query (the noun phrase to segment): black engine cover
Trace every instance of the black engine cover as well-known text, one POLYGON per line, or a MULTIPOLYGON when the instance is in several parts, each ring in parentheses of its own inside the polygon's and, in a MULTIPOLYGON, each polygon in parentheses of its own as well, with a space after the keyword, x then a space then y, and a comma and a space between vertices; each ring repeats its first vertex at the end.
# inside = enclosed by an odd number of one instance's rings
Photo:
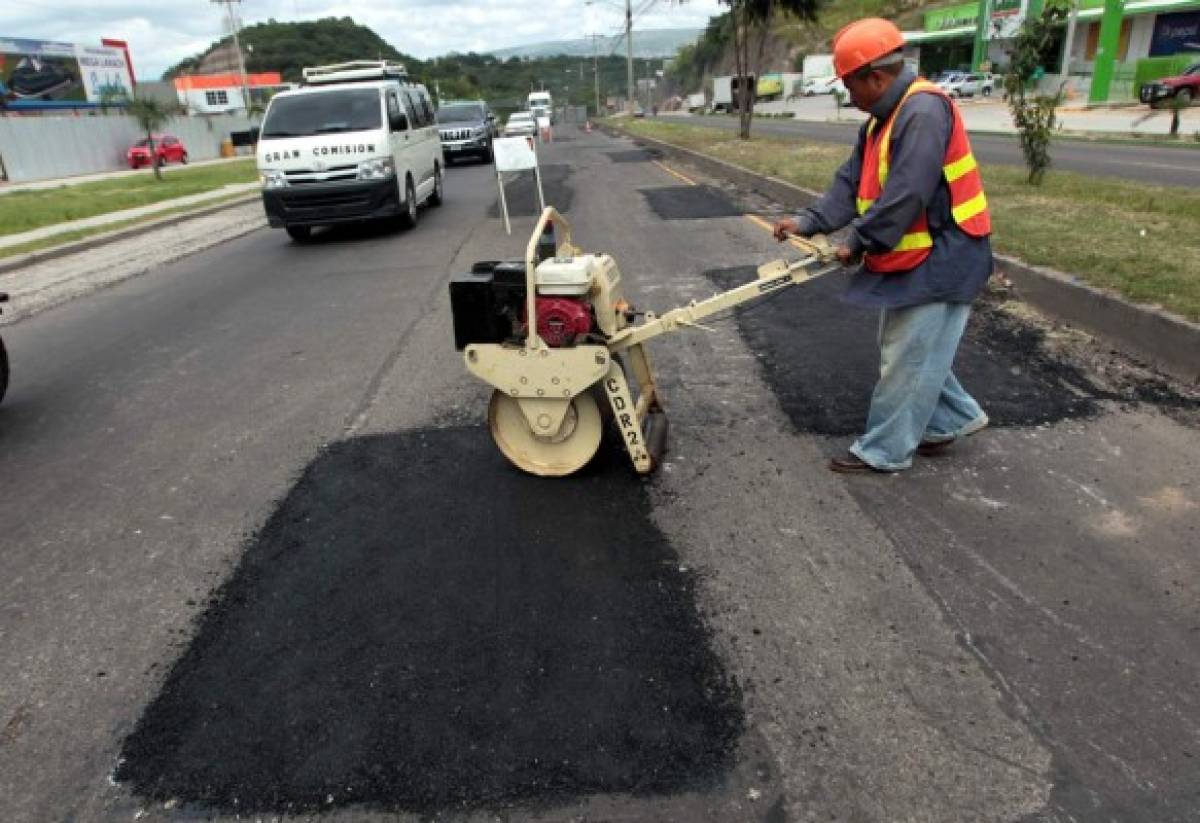
POLYGON ((483 261, 474 264, 471 272, 453 275, 449 285, 456 349, 461 350, 472 343, 500 343, 513 336, 513 319, 519 316, 525 297, 525 265, 523 261, 483 261))

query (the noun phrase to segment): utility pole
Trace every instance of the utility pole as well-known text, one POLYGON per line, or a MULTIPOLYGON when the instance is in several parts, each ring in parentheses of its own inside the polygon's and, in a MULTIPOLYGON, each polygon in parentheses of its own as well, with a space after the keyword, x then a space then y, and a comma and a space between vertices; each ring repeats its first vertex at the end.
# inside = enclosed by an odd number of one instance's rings
POLYGON ((594 90, 594 116, 599 117, 601 113, 600 106, 600 95, 598 73, 598 39, 603 35, 597 34, 591 34, 588 36, 592 39, 593 47, 593 68, 594 90))
POLYGON ((627 57, 627 111, 631 116, 634 110, 634 100, 635 94, 634 79, 632 33, 632 11, 631 0, 626 0, 626 30, 625 34, 627 57))
POLYGON ((229 26, 237 59, 237 66, 239 73, 244 105, 246 110, 247 117, 249 117, 251 104, 248 91, 247 79, 243 55, 241 50, 238 30, 239 26, 233 11, 233 4, 242 2, 239 0, 210 0, 214 3, 226 6, 229 26))

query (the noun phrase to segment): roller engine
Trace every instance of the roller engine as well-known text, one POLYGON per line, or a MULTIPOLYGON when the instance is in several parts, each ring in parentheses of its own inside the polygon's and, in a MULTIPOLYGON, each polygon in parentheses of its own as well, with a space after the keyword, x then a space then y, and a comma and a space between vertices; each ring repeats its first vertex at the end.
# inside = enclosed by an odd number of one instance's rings
MULTIPOLYGON (((537 336, 550 348, 570 347, 587 342, 599 344, 626 325, 630 315, 620 295, 620 274, 612 257, 604 254, 583 254, 575 256, 550 257, 535 266, 535 311, 537 336)), ((450 284, 451 303, 457 349, 479 343, 520 345, 528 335, 527 277, 525 261, 481 261, 473 265, 471 272, 453 277, 450 284)))

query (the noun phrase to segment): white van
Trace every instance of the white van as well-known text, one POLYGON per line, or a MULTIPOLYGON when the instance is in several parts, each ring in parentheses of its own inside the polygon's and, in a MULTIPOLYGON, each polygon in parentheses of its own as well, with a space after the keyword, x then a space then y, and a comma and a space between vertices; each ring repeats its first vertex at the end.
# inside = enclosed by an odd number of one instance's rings
POLYGON ((385 61, 356 61, 347 63, 303 69, 304 85, 276 95, 266 110, 257 147, 257 163, 263 187, 263 203, 271 227, 282 227, 298 243, 308 239, 314 226, 379 218, 395 219, 409 228, 417 223, 419 204, 440 205, 443 199, 442 150, 433 106, 424 86, 409 82, 403 66, 385 61))
POLYGON ((535 120, 542 118, 548 118, 553 125, 554 117, 552 99, 550 93, 545 91, 537 91, 529 94, 527 100, 527 108, 533 113, 535 120))

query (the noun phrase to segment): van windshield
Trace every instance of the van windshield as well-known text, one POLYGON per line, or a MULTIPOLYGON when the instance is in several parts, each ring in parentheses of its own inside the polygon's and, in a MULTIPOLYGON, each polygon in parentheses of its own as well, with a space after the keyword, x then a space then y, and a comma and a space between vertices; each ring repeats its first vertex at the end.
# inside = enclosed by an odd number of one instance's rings
POLYGON ((261 134, 262 138, 292 137, 379 129, 382 124, 380 96, 377 88, 363 89, 343 89, 276 98, 272 101, 261 134))

